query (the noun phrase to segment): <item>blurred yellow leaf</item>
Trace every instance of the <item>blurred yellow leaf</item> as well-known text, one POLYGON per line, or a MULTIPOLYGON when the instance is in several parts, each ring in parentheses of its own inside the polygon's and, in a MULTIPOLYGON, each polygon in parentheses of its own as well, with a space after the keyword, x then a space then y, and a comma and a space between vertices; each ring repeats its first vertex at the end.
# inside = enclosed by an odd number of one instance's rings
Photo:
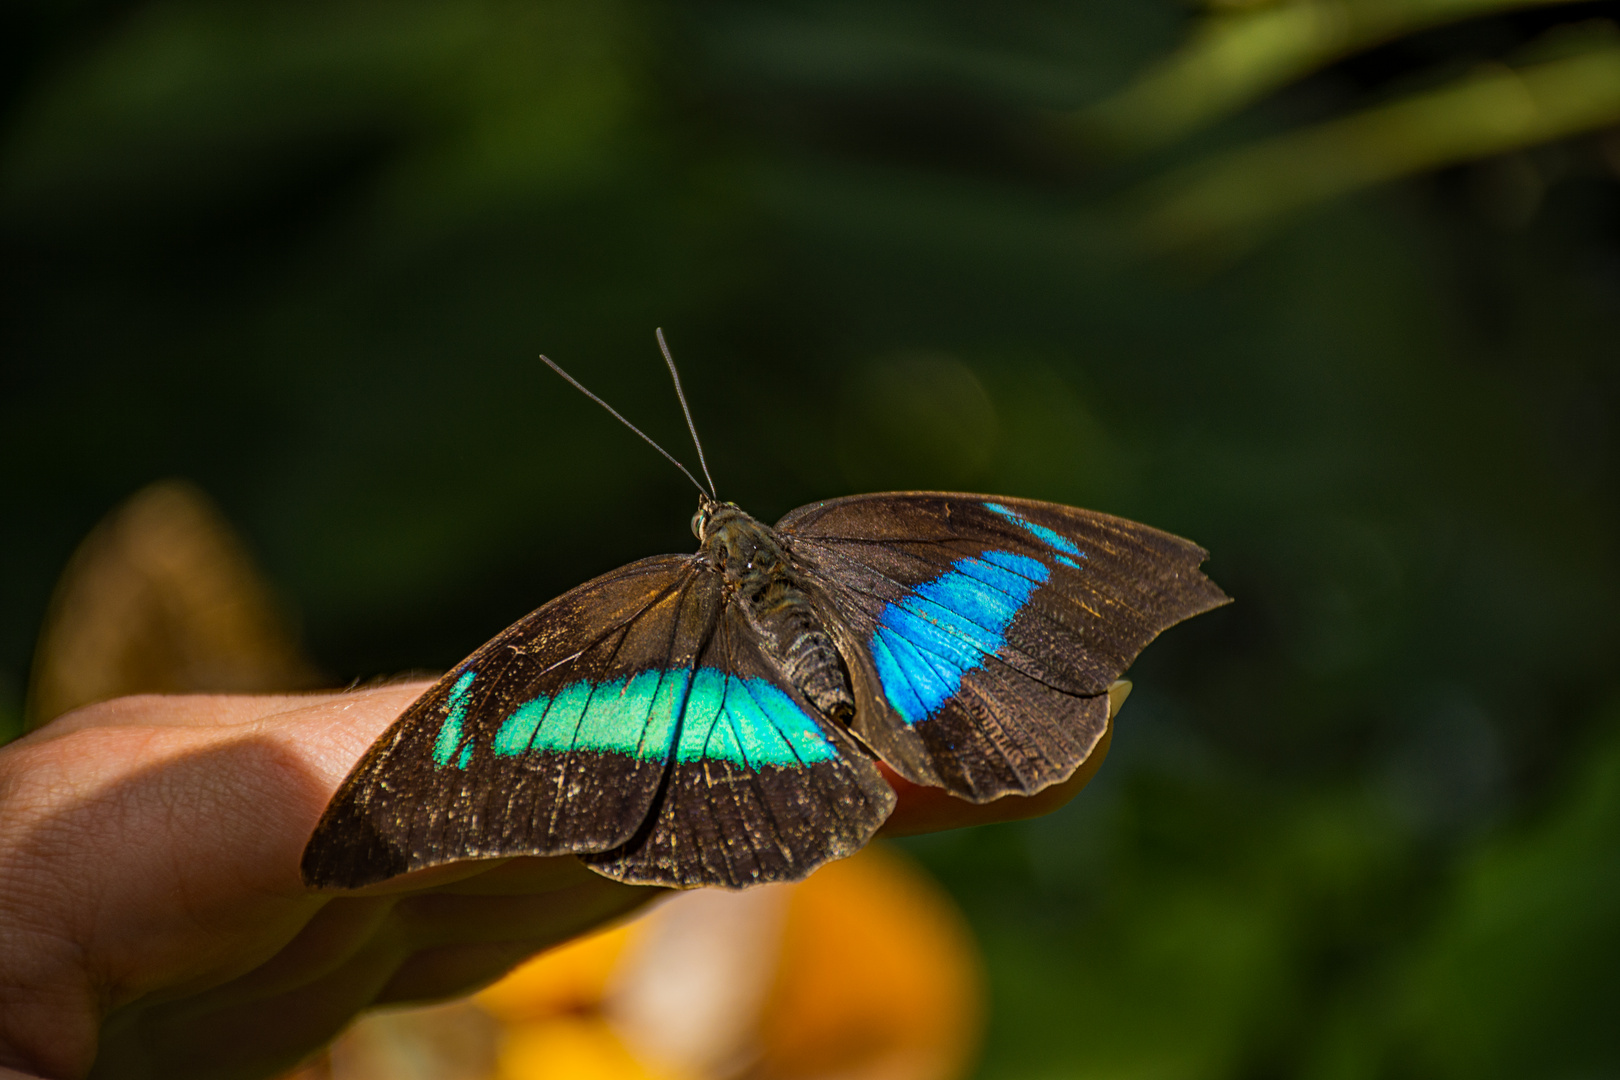
POLYGON ((1237 110, 1280 87, 1342 57, 1417 30, 1505 10, 1556 3, 1562 0, 1296 0, 1288 3, 1248 7, 1213 15, 1203 22, 1190 41, 1116 95, 1087 111, 1079 121, 1094 139, 1123 150, 1140 150, 1162 145, 1237 110))
POLYGON ((35 656, 27 709, 30 729, 86 704, 135 693, 263 692, 305 689, 318 681, 274 595, 242 541, 207 495, 188 481, 170 480, 148 485, 105 516, 79 546, 56 585, 35 656))
POLYGON ((1187 249, 1220 254, 1245 247, 1275 223, 1311 205, 1399 177, 1514 150, 1620 122, 1620 45, 1607 41, 1565 58, 1514 69, 1495 65, 1451 84, 1347 117, 1238 148, 1193 165, 1158 182, 1150 193, 1141 238, 1152 251, 1187 249))

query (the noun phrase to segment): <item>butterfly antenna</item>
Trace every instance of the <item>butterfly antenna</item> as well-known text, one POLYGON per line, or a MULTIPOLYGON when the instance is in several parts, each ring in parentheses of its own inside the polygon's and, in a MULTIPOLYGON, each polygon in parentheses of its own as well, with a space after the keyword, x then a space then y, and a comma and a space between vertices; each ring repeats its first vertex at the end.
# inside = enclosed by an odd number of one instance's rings
POLYGON ((698 489, 701 494, 706 494, 702 486, 688 469, 651 438, 624 417, 603 399, 591 391, 542 353, 539 358, 579 391, 602 407, 621 423, 639 436, 679 469, 698 489))
POLYGON ((699 457, 700 465, 709 483, 710 493, 714 498, 718 497, 716 488, 708 469, 701 444, 696 431, 692 416, 686 401, 677 369, 661 329, 657 328, 655 332, 659 345, 670 371, 681 406, 699 457))

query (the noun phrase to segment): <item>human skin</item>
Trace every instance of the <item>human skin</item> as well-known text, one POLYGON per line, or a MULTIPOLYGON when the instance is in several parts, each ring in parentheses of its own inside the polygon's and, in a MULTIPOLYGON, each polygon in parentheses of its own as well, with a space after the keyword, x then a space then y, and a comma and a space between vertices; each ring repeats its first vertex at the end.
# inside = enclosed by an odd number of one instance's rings
MULTIPOLYGON (((318 1049, 363 1008, 456 996, 486 984, 534 953, 626 915, 661 892, 604 879, 570 857, 527 857, 439 866, 348 893, 312 893, 299 879, 300 852, 327 802, 355 760, 428 684, 414 683, 339 694, 295 696, 137 696, 79 709, 0 750, 0 1080, 175 1077, 227 1080, 272 1076, 318 1049)), ((1070 781, 1029 798, 1008 798, 978 807, 891 776, 900 800, 886 833, 916 833, 1040 814, 1062 805, 1091 777, 1106 751, 1106 740, 1070 781)))

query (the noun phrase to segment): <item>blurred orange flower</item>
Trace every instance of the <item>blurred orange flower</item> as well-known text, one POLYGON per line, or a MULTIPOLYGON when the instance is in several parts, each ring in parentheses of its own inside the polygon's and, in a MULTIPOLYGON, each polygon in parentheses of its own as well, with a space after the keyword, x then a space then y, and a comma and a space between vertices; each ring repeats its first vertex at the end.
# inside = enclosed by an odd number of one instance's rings
POLYGON ((640 919, 544 953, 467 1002, 424 1009, 386 1011, 358 1021, 311 1074, 347 1080, 408 1076, 422 1080, 532 1080, 563 1076, 583 1080, 817 1080, 952 1080, 965 1074, 976 1056, 984 1015, 983 979, 976 944, 954 903, 924 872, 893 852, 879 846, 823 868, 802 883, 734 892, 703 890, 674 895, 640 919), (446 1035, 447 1023, 463 1035, 446 1035))

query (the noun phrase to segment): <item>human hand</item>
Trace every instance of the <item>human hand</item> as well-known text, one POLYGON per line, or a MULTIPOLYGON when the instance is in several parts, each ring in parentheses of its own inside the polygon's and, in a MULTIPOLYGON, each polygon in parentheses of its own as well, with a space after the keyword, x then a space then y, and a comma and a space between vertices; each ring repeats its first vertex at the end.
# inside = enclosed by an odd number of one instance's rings
MULTIPOLYGON (((410 684, 328 696, 133 696, 78 710, 0 751, 0 1034, 0 1080, 22 1077, 268 1076, 316 1050, 366 1006, 453 996, 482 986, 531 954, 630 912, 661 892, 597 876, 572 857, 498 859, 433 868, 345 894, 311 893, 298 875, 300 854, 321 812, 352 764, 426 685, 410 684)), ((900 799, 885 833, 913 833, 1028 816, 1053 810, 1086 783, 1106 752, 1106 739, 1071 781, 1028 799, 1008 798, 978 807, 892 777, 900 799)))

